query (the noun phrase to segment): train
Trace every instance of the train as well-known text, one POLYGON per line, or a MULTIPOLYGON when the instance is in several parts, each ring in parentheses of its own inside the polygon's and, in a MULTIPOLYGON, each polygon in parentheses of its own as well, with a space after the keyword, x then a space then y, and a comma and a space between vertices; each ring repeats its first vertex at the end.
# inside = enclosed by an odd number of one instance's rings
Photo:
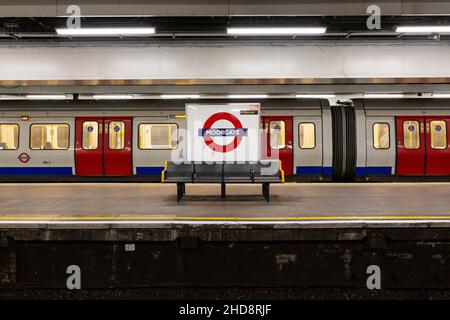
MULTIPOLYGON (((417 180, 450 181, 450 156, 448 123, 450 119, 450 99, 409 98, 405 99, 355 99, 330 105, 327 99, 265 99, 249 101, 261 104, 261 126, 266 132, 267 148, 277 150, 287 179, 294 181, 378 181, 417 180)), ((164 164, 179 147, 177 131, 186 128, 185 103, 205 103, 205 101, 161 100, 96 101, 92 100, 72 100, 68 101, 0 101, 0 181, 159 181, 164 164)), ((206 103, 229 103, 229 101, 217 100, 206 103)))

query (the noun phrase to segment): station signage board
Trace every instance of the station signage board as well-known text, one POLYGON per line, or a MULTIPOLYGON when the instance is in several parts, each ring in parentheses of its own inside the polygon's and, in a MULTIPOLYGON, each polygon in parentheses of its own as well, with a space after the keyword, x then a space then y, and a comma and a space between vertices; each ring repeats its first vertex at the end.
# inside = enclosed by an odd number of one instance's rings
POLYGON ((247 103, 243 104, 234 103, 230 104, 186 104, 187 126, 187 160, 198 162, 237 162, 250 161, 252 162, 260 160, 260 141, 259 137, 260 117, 260 105, 257 103, 247 103))

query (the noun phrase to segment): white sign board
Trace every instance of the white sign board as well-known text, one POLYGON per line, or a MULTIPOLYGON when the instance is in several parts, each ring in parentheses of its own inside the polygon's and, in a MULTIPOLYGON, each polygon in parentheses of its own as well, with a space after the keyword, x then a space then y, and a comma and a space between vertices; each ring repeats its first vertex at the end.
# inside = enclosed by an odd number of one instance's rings
POLYGON ((244 104, 186 104, 187 126, 187 160, 198 162, 237 162, 250 161, 252 162, 260 160, 260 141, 259 137, 260 117, 260 105, 257 103, 248 103, 244 104))

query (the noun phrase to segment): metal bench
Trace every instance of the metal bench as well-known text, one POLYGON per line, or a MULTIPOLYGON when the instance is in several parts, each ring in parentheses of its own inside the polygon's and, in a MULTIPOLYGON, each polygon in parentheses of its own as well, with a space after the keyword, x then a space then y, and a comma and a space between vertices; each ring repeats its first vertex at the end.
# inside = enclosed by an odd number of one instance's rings
POLYGON ((177 201, 180 201, 185 193, 185 183, 221 183, 221 197, 225 199, 226 191, 226 183, 262 183, 262 193, 266 200, 270 201, 270 183, 284 183, 284 174, 280 161, 267 160, 267 161, 236 163, 213 163, 215 164, 190 162, 176 163, 169 161, 166 162, 161 177, 162 183, 177 183, 177 201))

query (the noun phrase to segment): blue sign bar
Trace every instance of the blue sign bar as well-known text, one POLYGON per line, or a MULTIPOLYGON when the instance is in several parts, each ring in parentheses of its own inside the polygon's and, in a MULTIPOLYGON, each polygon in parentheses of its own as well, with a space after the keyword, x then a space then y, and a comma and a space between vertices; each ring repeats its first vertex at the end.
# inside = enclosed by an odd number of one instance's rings
POLYGON ((234 129, 236 128, 211 128, 209 129, 199 129, 199 136, 220 137, 220 136, 224 137, 231 136, 247 136, 247 133, 248 129, 246 128, 234 129))

